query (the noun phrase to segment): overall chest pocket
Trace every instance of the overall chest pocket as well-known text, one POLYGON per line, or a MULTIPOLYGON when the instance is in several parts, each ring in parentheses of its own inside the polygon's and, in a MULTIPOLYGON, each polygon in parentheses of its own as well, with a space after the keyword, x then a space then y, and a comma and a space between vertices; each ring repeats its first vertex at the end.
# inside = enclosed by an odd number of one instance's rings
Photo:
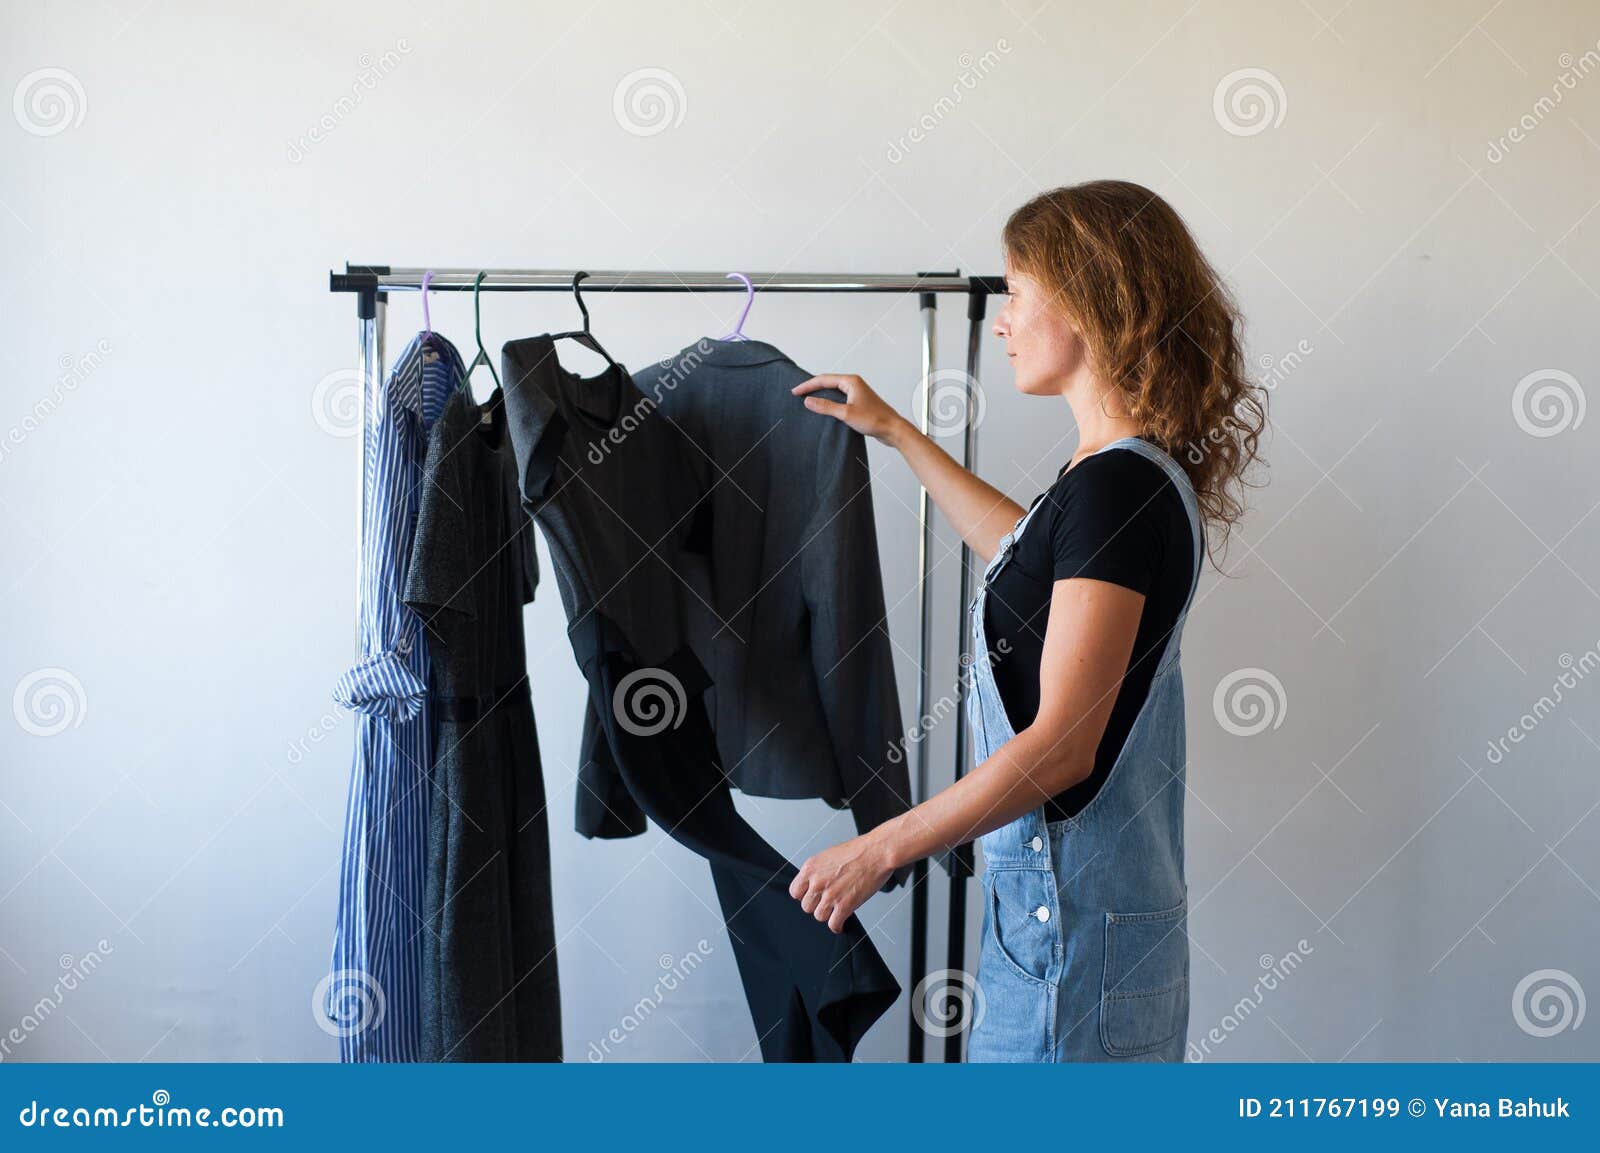
POLYGON ((1186 920, 1187 898, 1171 908, 1150 912, 1106 912, 1104 969, 1101 999, 1101 1040, 1107 1052, 1118 1057, 1147 1053, 1171 1041, 1187 1025, 1189 1005, 1189 952, 1186 920))

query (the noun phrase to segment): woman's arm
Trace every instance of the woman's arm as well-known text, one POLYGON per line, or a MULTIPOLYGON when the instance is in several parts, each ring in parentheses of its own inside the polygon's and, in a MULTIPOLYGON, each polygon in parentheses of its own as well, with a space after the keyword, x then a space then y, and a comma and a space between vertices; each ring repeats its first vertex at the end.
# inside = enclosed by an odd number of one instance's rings
POLYGON ((864 435, 871 436, 899 451, 941 512, 985 564, 993 557, 1000 540, 1026 511, 1022 507, 957 463, 934 442, 880 398, 860 376, 823 373, 806 380, 792 390, 812 410, 837 418, 864 435), (845 395, 844 403, 809 394, 825 388, 837 389, 845 395))
POLYGON ((1035 721, 960 780, 905 813, 860 836, 810 857, 789 888, 805 910, 839 933, 848 917, 885 883, 890 873, 906 863, 956 847, 1008 823, 1089 776, 1134 645, 1145 596, 1122 586, 1086 577, 1055 581, 1043 646, 1040 707, 1035 721))

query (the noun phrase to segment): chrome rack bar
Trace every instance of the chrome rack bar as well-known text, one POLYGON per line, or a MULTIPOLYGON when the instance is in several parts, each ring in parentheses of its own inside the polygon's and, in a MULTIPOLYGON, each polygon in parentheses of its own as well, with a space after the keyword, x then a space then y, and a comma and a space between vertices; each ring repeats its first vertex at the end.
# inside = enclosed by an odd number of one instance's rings
MULTIPOLYGON (((481 287, 486 291, 570 291, 575 270, 495 269, 434 269, 348 264, 344 273, 330 272, 331 292, 378 292, 420 290, 423 273, 431 271, 430 291, 470 291, 480 271, 487 273, 481 287)), ((798 292, 969 293, 975 282, 999 282, 999 277, 968 277, 953 273, 932 275, 746 272, 756 290, 772 292, 798 292)), ((743 285, 718 271, 625 271, 588 271, 582 285, 584 291, 700 292, 705 291, 743 292, 743 285)))

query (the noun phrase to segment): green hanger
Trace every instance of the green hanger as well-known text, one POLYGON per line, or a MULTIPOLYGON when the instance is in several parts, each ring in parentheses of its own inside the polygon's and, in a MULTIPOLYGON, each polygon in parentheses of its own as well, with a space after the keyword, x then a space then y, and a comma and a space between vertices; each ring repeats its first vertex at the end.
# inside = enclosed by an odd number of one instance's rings
POLYGON ((474 294, 474 327, 477 346, 477 355, 467 368, 463 381, 469 383, 471 374, 481 365, 488 366, 498 391, 501 387, 501 381, 495 368, 483 345, 481 331, 480 286, 488 274, 481 270, 476 276, 473 288, 474 294))

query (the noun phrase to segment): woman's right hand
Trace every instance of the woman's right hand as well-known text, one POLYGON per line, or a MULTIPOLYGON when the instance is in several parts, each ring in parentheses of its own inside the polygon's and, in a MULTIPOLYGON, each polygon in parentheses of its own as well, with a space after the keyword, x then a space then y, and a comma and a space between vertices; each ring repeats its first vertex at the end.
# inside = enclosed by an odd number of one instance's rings
POLYGON ((891 445, 899 432, 910 424, 879 396, 860 376, 847 374, 818 374, 794 387, 791 393, 803 397, 807 408, 839 420, 857 432, 891 445), (841 401, 810 395, 824 389, 837 389, 846 399, 841 401))
POLYGON ((803 397, 807 408, 839 420, 858 433, 878 439, 903 456, 930 497, 984 564, 995 554, 999 542, 1024 514, 1025 510, 956 462, 948 453, 880 398, 859 375, 819 374, 794 387, 791 393, 803 397), (834 388, 844 395, 843 401, 811 394, 834 388))

